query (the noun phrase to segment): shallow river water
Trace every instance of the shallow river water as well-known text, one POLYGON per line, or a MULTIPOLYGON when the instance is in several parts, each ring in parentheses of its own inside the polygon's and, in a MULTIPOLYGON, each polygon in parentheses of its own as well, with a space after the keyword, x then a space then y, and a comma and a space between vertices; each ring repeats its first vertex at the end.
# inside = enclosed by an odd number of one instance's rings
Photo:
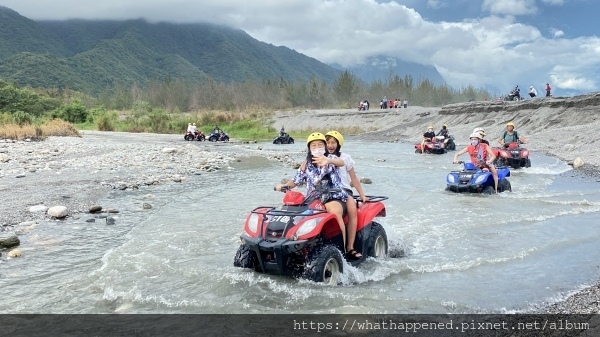
MULTIPOLYGON (((600 255, 600 183, 571 173, 569 166, 557 159, 534 153, 531 168, 513 171, 510 179, 514 191, 491 196, 453 194, 444 190, 446 172, 460 167, 452 164, 452 153, 441 155, 415 155, 411 144, 349 140, 345 149, 355 158, 358 177, 370 177, 374 183, 363 186, 368 195, 386 195, 387 218, 380 219, 388 233, 391 248, 404 248, 407 256, 368 261, 357 268, 346 265, 342 286, 329 287, 311 282, 261 274, 232 267, 233 258, 238 247, 243 219, 250 210, 260 205, 278 205, 283 195, 272 190, 283 177, 291 177, 295 171, 277 162, 258 157, 248 157, 219 172, 190 177, 185 183, 164 185, 133 191, 115 191, 98 204, 121 210, 113 227, 101 221, 86 224, 85 219, 43 222, 31 233, 22 237, 23 258, 10 260, 1 265, 0 285, 5 295, 0 303, 0 312, 45 313, 368 313, 455 313, 512 312, 531 309, 545 303, 559 300, 569 293, 598 280, 600 255), (145 202, 153 205, 152 210, 140 210, 145 202)), ((262 144, 265 152, 284 149, 300 159, 304 144, 282 145, 262 144)), ((219 150, 236 151, 237 146, 219 143, 219 150)))

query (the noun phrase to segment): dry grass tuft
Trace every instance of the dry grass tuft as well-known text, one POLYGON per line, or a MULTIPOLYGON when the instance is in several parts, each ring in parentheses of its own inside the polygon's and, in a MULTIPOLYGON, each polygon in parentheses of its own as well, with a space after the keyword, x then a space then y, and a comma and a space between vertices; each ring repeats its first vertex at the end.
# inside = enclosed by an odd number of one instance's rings
POLYGON ((8 124, 0 125, 0 139, 7 139, 22 140, 27 139, 38 140, 42 140, 50 136, 73 136, 82 137, 74 125, 59 119, 57 119, 46 121, 40 125, 25 125, 21 126, 17 124, 8 124))

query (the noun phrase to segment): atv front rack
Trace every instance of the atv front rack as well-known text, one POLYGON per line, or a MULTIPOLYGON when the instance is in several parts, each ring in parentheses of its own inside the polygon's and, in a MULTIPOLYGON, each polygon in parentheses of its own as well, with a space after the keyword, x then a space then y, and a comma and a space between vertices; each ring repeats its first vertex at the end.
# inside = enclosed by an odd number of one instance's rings
POLYGON ((282 216, 301 216, 312 215, 320 213, 327 213, 327 211, 322 209, 318 209, 308 208, 302 211, 284 210, 276 209, 276 207, 266 206, 261 206, 263 207, 258 207, 251 211, 251 213, 259 214, 263 215, 282 216), (312 211, 312 214, 306 214, 305 211, 312 211), (268 209, 265 211, 257 211, 260 209, 268 209))
MULTIPOLYGON (((366 201, 367 203, 372 202, 378 202, 383 201, 388 199, 388 197, 384 196, 365 196, 367 200, 366 201)), ((361 201, 360 196, 358 195, 353 195, 353 198, 357 201, 361 201)))

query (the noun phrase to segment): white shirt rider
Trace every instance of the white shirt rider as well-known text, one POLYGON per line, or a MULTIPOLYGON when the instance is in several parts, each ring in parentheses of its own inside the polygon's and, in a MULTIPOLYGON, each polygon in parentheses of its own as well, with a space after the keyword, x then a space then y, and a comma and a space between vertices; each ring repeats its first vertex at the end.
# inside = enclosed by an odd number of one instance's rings
POLYGON ((341 184, 344 189, 352 190, 352 187, 350 185, 350 177, 348 172, 352 169, 353 169, 355 163, 351 157, 351 156, 347 154, 342 152, 339 158, 343 160, 345 164, 343 167, 339 167, 338 170, 339 175, 341 180, 341 184))
POLYGON ((192 132, 193 134, 193 127, 190 123, 187 128, 187 132, 192 132))

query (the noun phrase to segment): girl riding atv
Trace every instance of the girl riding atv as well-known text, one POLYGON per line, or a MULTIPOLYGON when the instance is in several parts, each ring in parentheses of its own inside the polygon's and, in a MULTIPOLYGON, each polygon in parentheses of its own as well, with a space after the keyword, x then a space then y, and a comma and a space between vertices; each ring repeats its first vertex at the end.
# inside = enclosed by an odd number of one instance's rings
POLYGON ((348 194, 343 188, 338 170, 336 166, 343 166, 345 162, 336 156, 330 154, 326 155, 326 137, 321 133, 313 133, 307 137, 308 152, 305 167, 299 168, 294 178, 286 183, 277 185, 275 188, 279 192, 285 186, 292 188, 305 183, 307 184, 306 196, 315 191, 316 185, 326 182, 324 178, 329 177, 326 187, 333 190, 330 194, 328 199, 324 204, 327 211, 335 215, 343 237, 344 247, 346 247, 346 233, 343 218, 347 211, 346 203, 348 198, 348 194))
MULTIPOLYGON (((344 165, 339 167, 342 186, 351 197, 353 195, 351 184, 355 187, 359 194, 360 198, 363 203, 367 200, 362 188, 361 184, 354 170, 354 160, 346 153, 340 153, 341 146, 344 144, 344 137, 338 132, 333 130, 326 133, 327 147, 328 153, 336 156, 343 160, 344 165)), ((354 244, 356 236, 357 226, 357 204, 354 198, 349 197, 346 204, 348 216, 346 258, 350 260, 357 260, 362 258, 362 254, 358 252, 354 249, 354 244)))
POLYGON ((480 133, 472 133, 470 136, 470 145, 466 147, 462 150, 455 154, 453 162, 454 164, 458 164, 458 157, 463 154, 468 152, 470 156, 471 161, 474 165, 478 166, 483 170, 488 170, 492 173, 494 181, 494 188, 496 193, 498 193, 498 174, 496 169, 492 163, 494 161, 495 157, 491 149, 488 145, 481 142, 483 138, 480 133))

